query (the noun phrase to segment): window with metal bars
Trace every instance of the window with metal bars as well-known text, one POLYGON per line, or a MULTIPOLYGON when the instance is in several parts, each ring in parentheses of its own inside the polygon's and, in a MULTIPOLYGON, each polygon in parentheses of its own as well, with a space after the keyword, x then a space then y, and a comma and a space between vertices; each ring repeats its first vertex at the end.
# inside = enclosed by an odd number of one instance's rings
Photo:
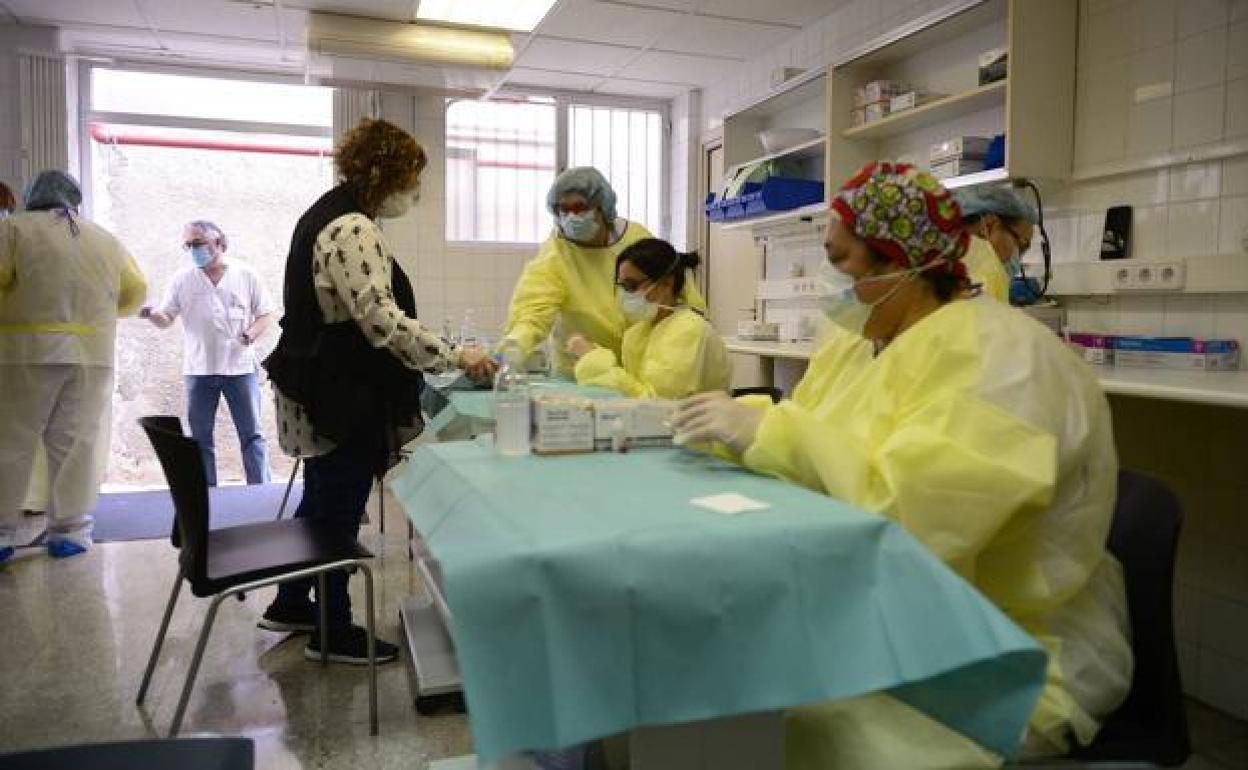
POLYGON ((617 194, 619 216, 637 221, 656 233, 660 231, 663 199, 663 144, 662 113, 657 109, 579 104, 539 97, 488 100, 451 100, 446 110, 446 158, 447 240, 454 242, 491 242, 536 243, 547 238, 553 222, 545 207, 545 197, 559 167, 594 165, 606 176, 617 194), (561 121, 566 127, 565 140, 560 148, 557 127, 561 121))

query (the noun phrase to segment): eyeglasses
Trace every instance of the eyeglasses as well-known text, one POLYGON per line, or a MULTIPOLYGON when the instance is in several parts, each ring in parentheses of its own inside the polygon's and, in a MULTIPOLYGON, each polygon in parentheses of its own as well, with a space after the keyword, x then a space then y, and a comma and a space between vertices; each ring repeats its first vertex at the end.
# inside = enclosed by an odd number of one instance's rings
POLYGON ((188 251, 196 247, 209 245, 210 241, 202 239, 197 239, 184 242, 182 248, 188 251))
POLYGON ((616 287, 628 293, 634 293, 652 283, 648 280, 639 281, 631 279, 622 279, 616 282, 616 287))
POLYGON ((591 210, 592 206, 587 202, 582 202, 575 201, 571 202, 558 204, 556 208, 559 213, 574 214, 581 214, 591 210))

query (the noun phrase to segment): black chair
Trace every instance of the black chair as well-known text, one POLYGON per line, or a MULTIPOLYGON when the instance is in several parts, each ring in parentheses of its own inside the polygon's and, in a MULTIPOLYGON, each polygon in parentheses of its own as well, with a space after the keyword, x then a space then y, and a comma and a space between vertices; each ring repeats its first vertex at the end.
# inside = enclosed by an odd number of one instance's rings
POLYGON ((1163 484, 1137 472, 1123 469, 1119 472, 1116 504, 1107 547, 1122 564, 1134 655, 1134 669, 1130 689, 1124 702, 1104 722, 1092 744, 1077 749, 1064 759, 1020 763, 1027 768, 1052 767, 1128 768, 1171 767, 1182 765, 1190 757, 1191 750, 1178 663, 1173 622, 1173 580, 1182 513, 1177 497, 1163 484))
POLYGON ((126 741, 52 748, 0 755, 0 766, 8 770, 63 770, 68 767, 77 770, 134 770, 138 768, 176 768, 180 770, 255 770, 254 745, 252 739, 231 737, 207 737, 190 739, 126 741))
POLYGON ((770 397, 773 403, 779 403, 782 398, 782 392, 779 388, 764 386, 752 387, 735 388, 730 392, 733 398, 749 395, 765 395, 770 397))
MULTIPOLYGON (((305 519, 291 519, 210 530, 208 489, 200 452, 195 440, 184 435, 178 417, 150 416, 139 419, 161 463, 174 502, 175 519, 170 541, 179 551, 179 570, 135 702, 143 704, 183 581, 189 581, 193 596, 212 599, 194 651, 169 734, 171 738, 178 733, 217 611, 223 599, 268 586, 315 576, 322 597, 328 571, 361 569, 365 577, 367 622, 370 735, 378 732, 375 646, 374 641, 375 617, 373 575, 365 560, 373 555, 357 543, 342 544, 327 527, 305 519)), ((320 624, 322 664, 327 663, 327 610, 322 602, 320 624)))

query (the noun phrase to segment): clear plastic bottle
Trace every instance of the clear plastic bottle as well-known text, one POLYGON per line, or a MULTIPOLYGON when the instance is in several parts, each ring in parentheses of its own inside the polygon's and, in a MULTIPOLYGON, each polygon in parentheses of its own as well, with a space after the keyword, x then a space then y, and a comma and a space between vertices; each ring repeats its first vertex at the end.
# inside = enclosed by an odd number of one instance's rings
POLYGON ((505 456, 520 456, 529 454, 531 447, 531 411, 529 385, 521 366, 522 356, 518 346, 513 344, 504 346, 501 352, 501 364, 496 374, 493 401, 495 425, 495 446, 498 453, 505 456))
POLYGON ((478 344, 478 335, 475 327, 473 309, 468 309, 464 311, 463 320, 460 331, 460 341, 463 346, 469 346, 478 344))

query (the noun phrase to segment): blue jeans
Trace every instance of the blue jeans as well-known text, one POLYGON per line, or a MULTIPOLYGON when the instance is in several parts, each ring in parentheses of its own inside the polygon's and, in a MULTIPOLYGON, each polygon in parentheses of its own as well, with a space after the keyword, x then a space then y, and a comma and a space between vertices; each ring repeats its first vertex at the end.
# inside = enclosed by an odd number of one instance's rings
MULTIPOLYGON (((334 539, 345 544, 353 543, 357 538, 374 478, 373 454, 348 442, 323 455, 304 459, 304 486, 301 500, 294 517, 322 521, 331 528, 334 539)), ((334 631, 342 630, 351 624, 351 606, 348 591, 348 575, 344 570, 326 574, 326 597, 317 597, 326 603, 329 630, 334 631)), ((308 601, 309 592, 315 584, 315 578, 279 584, 276 603, 296 607, 308 601)))
POLYGON ((255 373, 242 375, 189 375, 185 377, 188 395, 188 417, 192 435, 200 446, 208 484, 213 487, 217 483, 215 459, 214 428, 216 413, 220 398, 224 395, 239 438, 247 484, 268 483, 270 479, 266 442, 259 428, 260 398, 258 381, 255 373))

